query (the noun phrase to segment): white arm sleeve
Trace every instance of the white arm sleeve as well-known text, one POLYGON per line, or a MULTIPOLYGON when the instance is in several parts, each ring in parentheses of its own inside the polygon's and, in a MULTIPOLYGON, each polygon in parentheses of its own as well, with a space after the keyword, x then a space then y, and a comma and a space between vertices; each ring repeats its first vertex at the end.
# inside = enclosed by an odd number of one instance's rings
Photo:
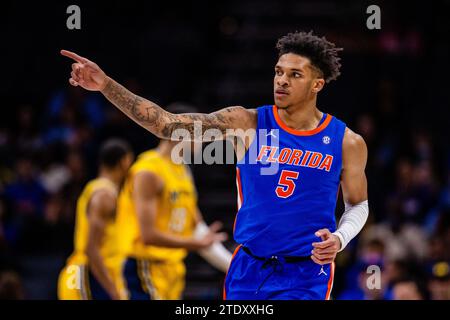
MULTIPOLYGON (((231 261, 232 254, 219 242, 215 242, 210 246, 204 249, 198 251, 199 255, 203 257, 207 262, 219 270, 225 273, 227 271, 231 261)), ((207 225, 203 222, 199 222, 196 226, 194 233, 194 237, 198 239, 202 237, 208 233, 209 229, 207 225)))
POLYGON ((352 239, 360 232, 367 220, 369 212, 368 200, 366 200, 354 205, 351 205, 346 202, 345 205, 345 211, 342 216, 339 222, 337 230, 333 234, 337 236, 340 239, 341 245, 339 252, 343 250, 352 239))

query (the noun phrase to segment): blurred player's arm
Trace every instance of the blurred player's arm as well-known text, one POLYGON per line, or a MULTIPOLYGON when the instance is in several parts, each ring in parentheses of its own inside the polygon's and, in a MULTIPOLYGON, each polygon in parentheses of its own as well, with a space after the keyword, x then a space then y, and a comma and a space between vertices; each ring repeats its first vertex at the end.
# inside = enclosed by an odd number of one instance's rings
POLYGON ((155 223, 157 212, 157 197, 162 190, 163 182, 157 175, 150 172, 139 172, 134 176, 133 187, 133 199, 136 208, 141 235, 143 242, 147 245, 152 245, 173 248, 185 248, 189 250, 198 250, 209 246, 216 241, 222 241, 226 238, 225 234, 217 232, 221 227, 220 223, 215 223, 211 225, 207 233, 199 239, 192 237, 184 237, 175 235, 160 231, 155 227, 155 223))
POLYGON ((113 216, 115 208, 116 198, 106 191, 99 191, 94 193, 90 200, 88 210, 88 218, 89 224, 88 239, 86 251, 90 270, 98 281, 114 301, 115 300, 119 299, 119 294, 113 280, 110 275, 105 265, 100 253, 100 249, 104 233, 105 227, 109 219, 113 219, 113 216))
MULTIPOLYGON (((215 241, 213 244, 205 248, 199 250, 198 254, 203 257, 206 261, 219 270, 223 272, 227 272, 229 266, 231 261, 232 254, 225 248, 221 242, 215 241)), ((200 239, 208 233, 209 229, 207 225, 204 221, 200 211, 197 207, 196 223, 196 227, 194 233, 194 238, 200 239)))
POLYGON ((172 133, 178 129, 184 129, 189 133, 191 141, 200 139, 205 131, 209 129, 218 129, 222 134, 221 139, 225 138, 226 129, 239 129, 246 130, 251 128, 256 129, 256 111, 247 109, 240 106, 229 107, 209 114, 195 113, 173 114, 166 111, 155 103, 145 99, 133 93, 106 75, 98 65, 87 59, 69 51, 62 50, 61 54, 76 61, 72 66, 71 78, 69 80, 70 84, 74 86, 80 86, 87 90, 96 91, 100 91, 108 100, 129 117, 137 123, 152 133, 160 138, 173 139, 172 133), (195 122, 201 122, 201 126, 195 126, 195 122))
POLYGON ((314 249, 312 253, 312 257, 313 261, 319 264, 324 264, 331 263, 335 258, 337 253, 343 250, 346 246, 361 230, 367 220, 369 211, 368 206, 368 202, 367 181, 365 171, 368 156, 367 147, 362 137, 351 130, 347 128, 344 135, 342 151, 343 167, 341 175, 341 184, 345 206, 345 210, 339 222, 337 230, 332 233, 327 229, 317 230, 316 235, 322 239, 323 242, 313 243, 314 249))

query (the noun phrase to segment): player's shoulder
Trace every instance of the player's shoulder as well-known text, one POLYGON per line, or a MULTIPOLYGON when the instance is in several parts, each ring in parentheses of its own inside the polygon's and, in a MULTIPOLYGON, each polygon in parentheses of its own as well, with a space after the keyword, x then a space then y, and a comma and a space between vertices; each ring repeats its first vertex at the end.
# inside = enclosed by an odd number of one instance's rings
POLYGON ((235 130, 242 130, 255 129, 257 124, 257 113, 256 109, 249 109, 245 107, 241 106, 230 106, 212 113, 211 115, 217 116, 217 123, 222 125, 226 124, 226 129, 235 130))
POLYGON ((99 202, 97 203, 104 205, 102 206, 107 206, 111 204, 115 203, 117 196, 117 192, 108 188, 99 188, 93 192, 91 197, 90 202, 99 202))
POLYGON ((165 184, 165 179, 157 171, 151 170, 141 170, 136 172, 133 178, 133 188, 137 193, 149 195, 151 194, 158 193, 162 190, 165 184))
POLYGON ((257 117, 258 113, 258 112, 257 108, 249 108, 247 109, 243 108, 245 109, 247 114, 249 115, 247 116, 253 117, 257 117))
POLYGON ((92 194, 98 191, 106 190, 107 191, 111 191, 115 190, 115 187, 113 183, 105 178, 98 177, 89 181, 85 186, 83 191, 88 194, 92 194))
POLYGON ((132 165, 130 169, 131 172, 134 172, 143 170, 147 169, 151 169, 154 167, 160 167, 163 163, 162 158, 159 153, 155 150, 149 150, 139 154, 136 160, 132 165))
POLYGON ((99 177, 94 180, 93 181, 93 187, 94 191, 103 191, 109 194, 116 195, 117 191, 117 186, 110 180, 106 178, 102 177, 99 177))
POLYGON ((135 162, 130 169, 130 173, 134 180, 139 179, 145 180, 147 182, 153 183, 157 181, 163 180, 163 172, 165 171, 164 167, 168 165, 167 164, 159 153, 155 150, 150 150, 140 154, 135 162))
POLYGON ((163 167, 156 164, 147 162, 137 166, 132 169, 131 173, 131 177, 135 184, 137 183, 142 185, 161 184, 165 179, 165 175, 162 173, 164 172, 163 167))
POLYGON ((161 155, 154 149, 153 149, 140 153, 142 154, 139 154, 135 163, 136 164, 140 164, 138 163, 157 161, 155 160, 161 159, 161 155))
POLYGON ((346 127, 345 129, 342 148, 343 147, 344 152, 352 153, 357 152, 367 152, 367 146, 365 141, 363 137, 359 134, 350 129, 351 128, 346 127))
POLYGON ((98 208, 100 211, 109 212, 114 209, 117 199, 118 195, 118 191, 115 187, 111 186, 104 182, 98 179, 96 186, 91 191, 89 199, 89 206, 98 208))
POLYGON ((257 123, 257 119, 258 113, 257 109, 253 108, 247 108, 243 106, 231 106, 233 107, 226 108, 227 112, 231 113, 231 116, 236 124, 238 124, 238 128, 243 129, 255 128, 257 123))
POLYGON ((231 106, 224 109, 223 110, 229 113, 236 113, 244 115, 252 115, 257 114, 257 108, 248 108, 244 106, 238 105, 234 106, 231 106))

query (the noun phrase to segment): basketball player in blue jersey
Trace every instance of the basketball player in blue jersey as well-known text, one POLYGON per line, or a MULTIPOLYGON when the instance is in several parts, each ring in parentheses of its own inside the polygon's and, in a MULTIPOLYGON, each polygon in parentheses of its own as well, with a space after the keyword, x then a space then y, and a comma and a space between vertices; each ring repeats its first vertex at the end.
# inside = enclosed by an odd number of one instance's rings
POLYGON ((63 50, 61 54, 73 59, 70 84, 94 91, 99 91, 113 104, 136 122, 157 136, 164 139, 175 139, 172 135, 177 129, 185 129, 194 140, 198 134, 198 122, 202 122, 201 131, 218 128, 224 139, 233 136, 238 162, 237 167, 238 201, 239 207, 234 226, 234 238, 239 245, 236 249, 225 280, 224 299, 330 299, 333 282, 335 257, 360 231, 367 220, 368 212, 367 183, 365 173, 367 154, 366 144, 361 137, 336 118, 319 110, 317 106, 317 96, 326 83, 338 77, 340 66, 339 49, 332 43, 311 33, 295 32, 280 38, 277 45, 279 53, 274 76, 274 104, 250 110, 240 106, 229 107, 209 114, 171 114, 154 103, 134 94, 109 77, 94 63, 72 52, 63 50), (345 210, 336 228, 334 213, 339 187, 342 188, 345 210), (251 135, 243 134, 252 129, 255 133, 251 135), (270 166, 277 170, 264 171, 270 166))

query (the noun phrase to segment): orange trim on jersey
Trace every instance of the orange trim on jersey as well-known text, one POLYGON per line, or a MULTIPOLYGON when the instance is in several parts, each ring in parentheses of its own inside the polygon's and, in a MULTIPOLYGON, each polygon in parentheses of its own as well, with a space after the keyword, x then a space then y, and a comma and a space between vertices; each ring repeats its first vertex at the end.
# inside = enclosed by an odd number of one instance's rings
POLYGON ((226 296, 225 283, 228 273, 228 271, 235 256, 238 252, 239 250, 242 246, 243 245, 238 245, 238 246, 233 253, 233 254, 230 261, 230 265, 227 271, 224 279, 223 290, 223 300, 226 300, 226 296))
POLYGON ((331 293, 333 285, 334 278, 334 274, 335 264, 333 261, 330 268, 331 272, 330 277, 328 282, 328 286, 326 295, 325 300, 330 300, 331 293))
MULTIPOLYGON (((240 170, 239 168, 235 169, 237 170, 236 175, 238 187, 238 193, 240 201, 240 206, 242 206, 243 200, 242 188, 240 174, 240 170)), ((241 207, 237 208, 240 209, 240 208, 241 207)))
POLYGON ((283 122, 278 113, 278 108, 274 105, 272 109, 273 109, 273 111, 274 117, 278 125, 284 130, 291 134, 299 136, 310 136, 318 133, 325 129, 331 121, 333 117, 329 114, 327 114, 326 118, 322 124, 316 128, 311 130, 296 130, 289 127, 283 122))
MULTIPOLYGON (((239 168, 236 168, 236 180, 238 192, 238 211, 239 211, 242 205, 243 201, 242 189, 241 184, 240 172, 239 168)), ((237 213, 236 214, 233 226, 233 233, 234 235, 235 225, 236 225, 237 213)))

